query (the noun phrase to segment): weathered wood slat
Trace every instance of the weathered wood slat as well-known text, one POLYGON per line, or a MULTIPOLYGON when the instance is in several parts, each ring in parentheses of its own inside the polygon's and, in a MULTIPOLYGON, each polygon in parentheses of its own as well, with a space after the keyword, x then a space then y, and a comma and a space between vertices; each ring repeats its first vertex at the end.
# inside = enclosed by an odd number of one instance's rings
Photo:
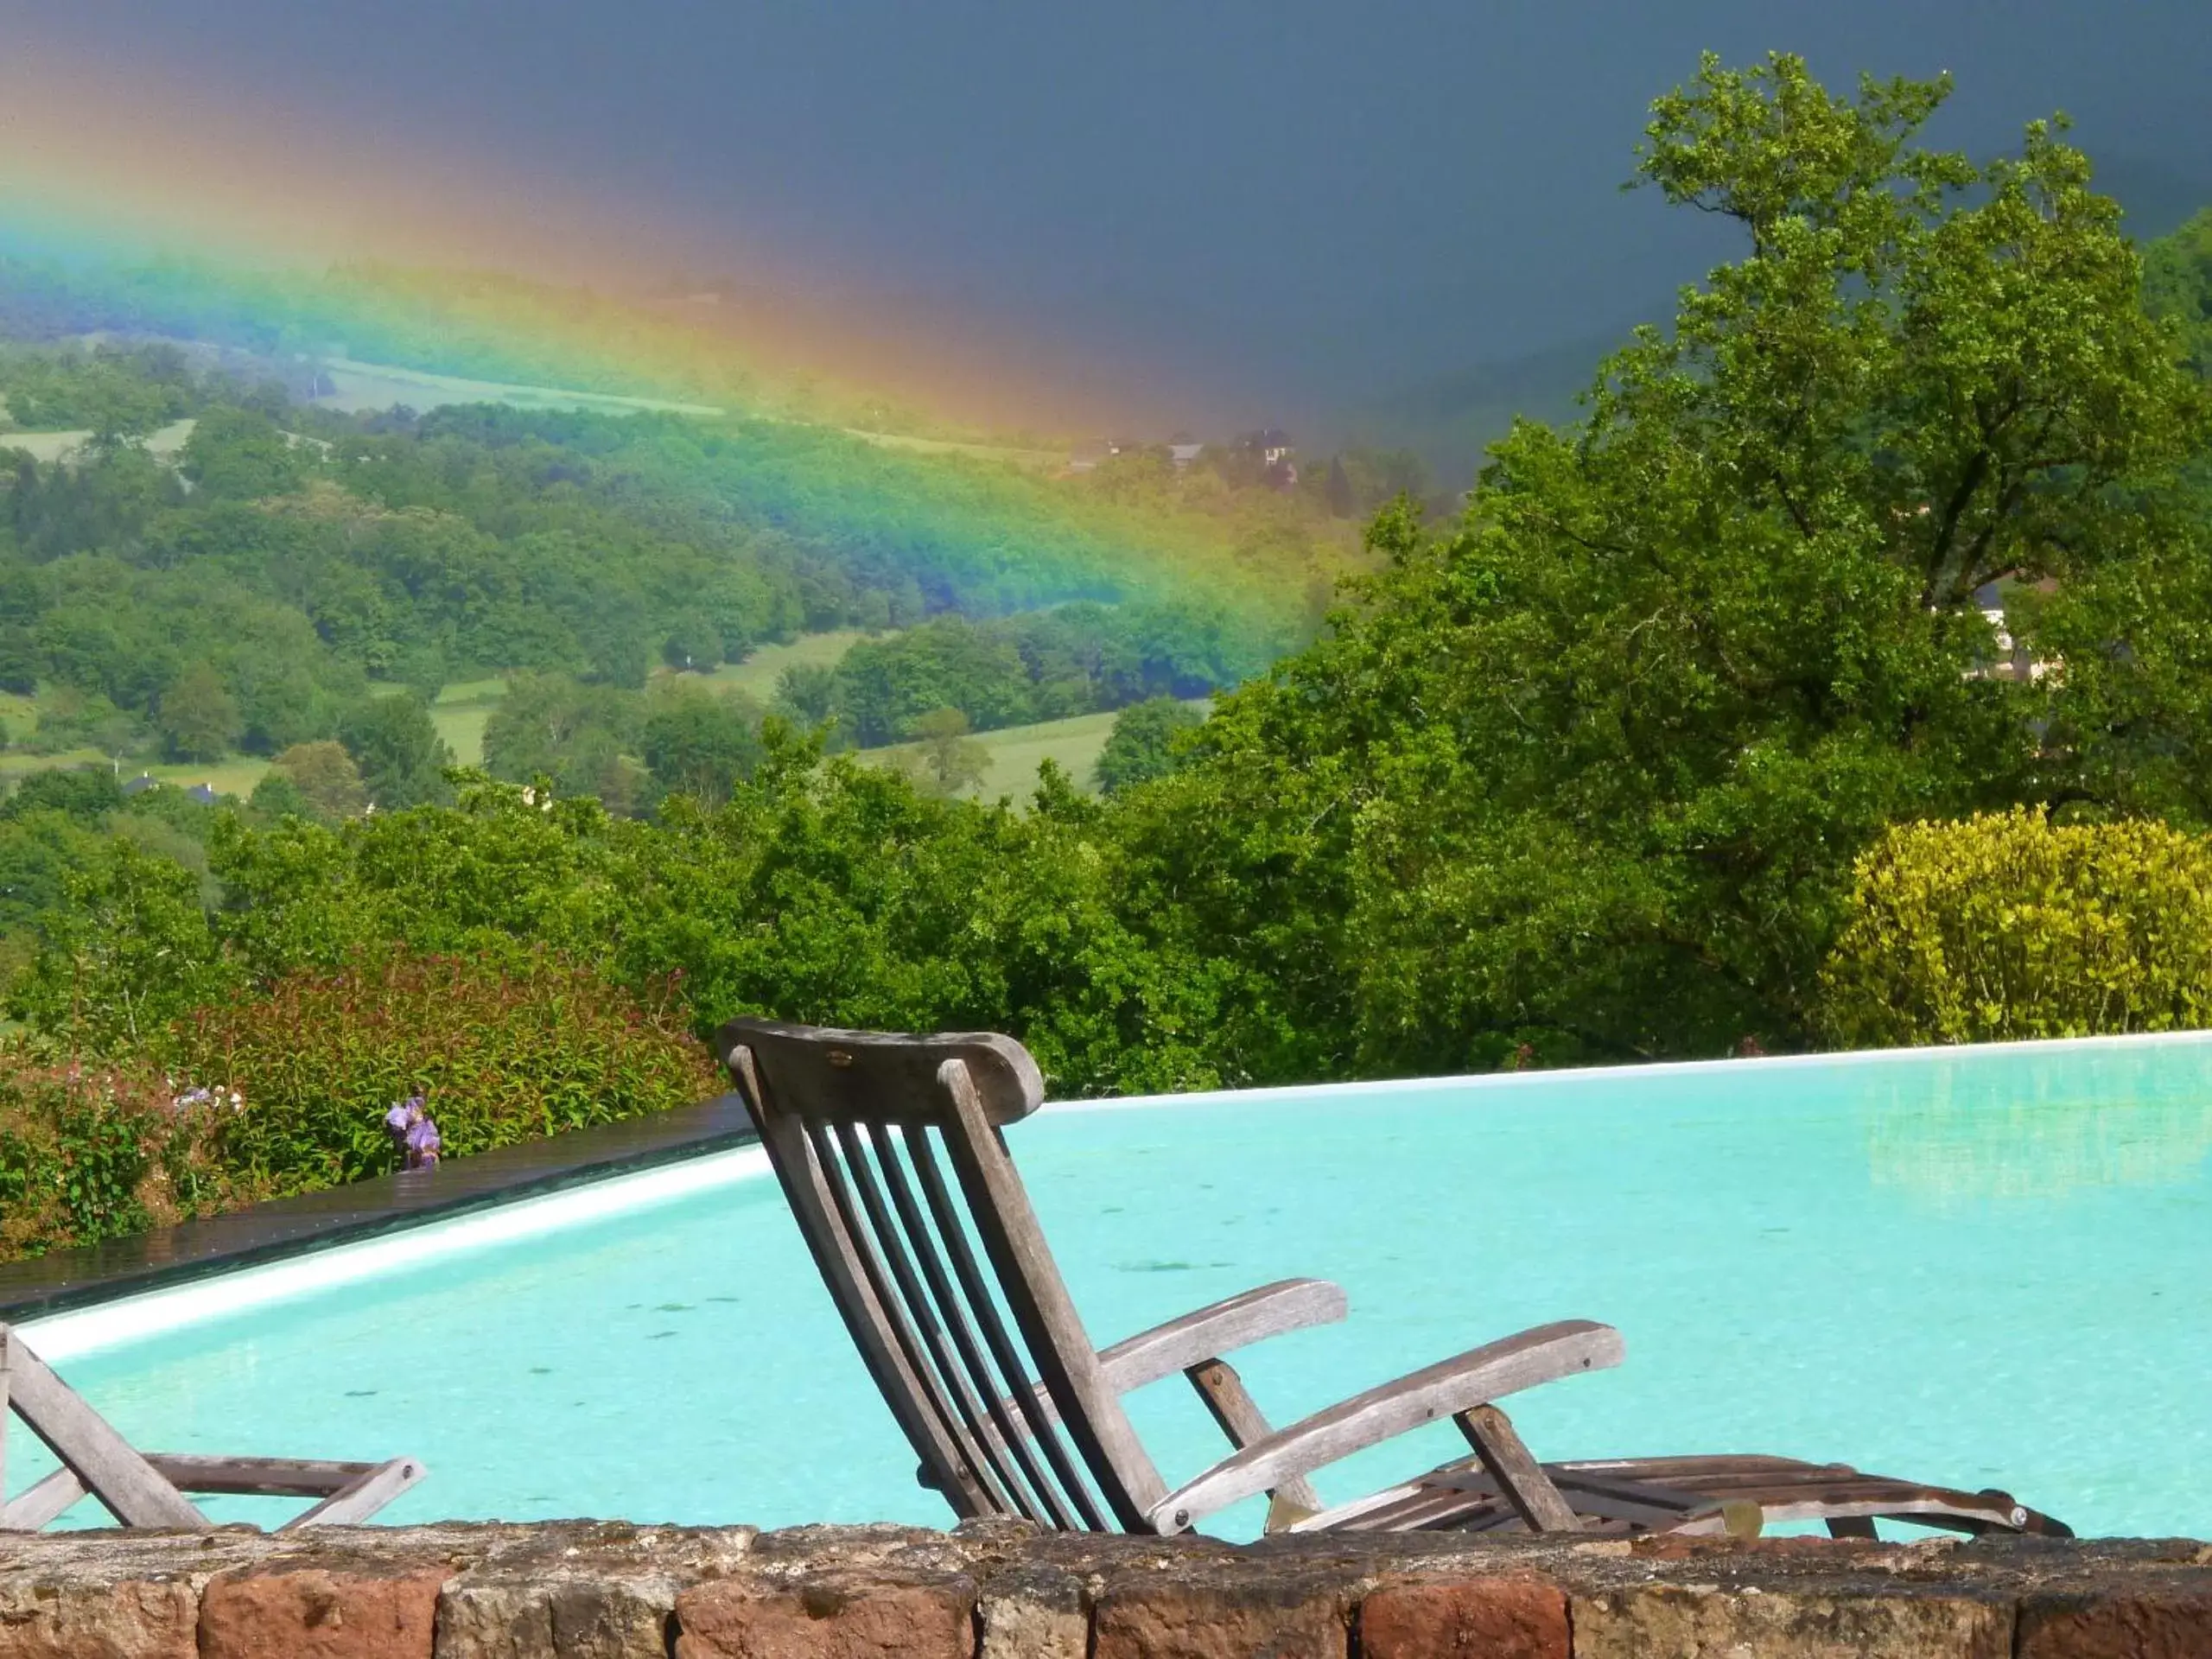
POLYGON ((1530 1531, 1571 1532, 1581 1529, 1575 1512, 1522 1441, 1507 1414, 1493 1404, 1484 1403, 1455 1414, 1455 1420, 1492 1481, 1530 1531))
POLYGON ((985 1515, 1012 1513, 1011 1501, 963 1422, 936 1369, 924 1334, 916 1328, 913 1306, 900 1294, 883 1252, 883 1241, 868 1224, 855 1185, 867 1179, 867 1171, 842 1158, 833 1138, 844 1126, 807 1121, 804 1127, 831 1205, 854 1246, 855 1261, 882 1314, 885 1328, 912 1379, 918 1403, 954 1452, 963 1481, 980 1493, 985 1515))
POLYGON ((1101 1351, 1098 1359, 1110 1385, 1123 1393, 1273 1336, 1344 1319, 1349 1306, 1342 1288, 1320 1279, 1291 1279, 1256 1287, 1147 1330, 1101 1351))
POLYGON ((1088 1529, 1102 1529, 1107 1516, 1077 1465, 1075 1452, 1058 1430, 1058 1415, 1042 1383, 1032 1383, 1032 1371, 1000 1313, 991 1287, 971 1246, 962 1214, 929 1141, 929 1129, 910 1127, 903 1132, 910 1143, 921 1143, 913 1160, 916 1176, 954 1274, 987 1349, 1010 1389, 1001 1410, 1034 1440, 1060 1493, 1059 1502, 1088 1529))
POLYGON ((126 1526, 204 1530, 206 1517, 167 1481, 163 1480, 111 1425, 71 1389, 11 1331, 0 1333, 7 1344, 10 1406, 14 1412, 111 1514, 126 1526))
POLYGON ((402 1458, 365 1468, 353 1481, 278 1529, 284 1532, 321 1525, 351 1525, 367 1519, 424 1477, 425 1470, 417 1460, 402 1458))
POLYGON ((68 1510, 86 1495, 86 1488, 73 1471, 66 1467, 53 1471, 0 1509, 0 1531, 36 1532, 68 1510))
MULTIPOLYGON (((1265 1438, 1273 1430, 1232 1366, 1222 1359, 1210 1358, 1185 1370, 1198 1395, 1233 1446, 1241 1448, 1265 1438)), ((1325 1507, 1310 1483, 1301 1475, 1286 1482, 1268 1493, 1270 1503, 1265 1530, 1271 1533, 1283 1530, 1325 1507)))
POLYGON ((970 1446, 1015 1513, 1042 1522, 1052 1520, 1049 1511, 1028 1488, 1014 1446, 989 1422, 989 1411, 998 1407, 1001 1384, 985 1372, 979 1392, 963 1349, 948 1337, 948 1325, 960 1319, 957 1299, 936 1294, 946 1287, 934 1239, 916 1217, 896 1152, 882 1126, 871 1126, 874 1159, 855 1125, 841 1124, 835 1128, 847 1166, 912 1323, 921 1332, 938 1379, 940 1395, 953 1413, 963 1446, 970 1446), (885 1192, 893 1193, 893 1203, 887 1207, 885 1192))
POLYGON ((1042 1382, 1060 1408, 1062 1421, 1120 1525, 1135 1530, 1145 1525, 1149 1510, 1166 1495, 1164 1484, 1109 1382, 1044 1238, 1037 1219, 964 1059, 948 1058, 938 1077, 954 1109, 944 1141, 978 1235, 1042 1382))
POLYGON ((1352 1397, 1243 1448, 1153 1506, 1152 1522, 1159 1532, 1180 1531, 1205 1516, 1416 1427, 1540 1384, 1618 1363, 1624 1350, 1618 1331, 1588 1321, 1560 1321, 1494 1342, 1352 1397))
POLYGON ((861 1267, 857 1250, 831 1202, 814 1147, 799 1120, 778 1111, 749 1049, 726 1032, 724 1047, 732 1073, 753 1118, 802 1234, 851 1338, 882 1397, 919 1457, 930 1484, 963 1518, 995 1513, 940 1423, 922 1406, 920 1385, 891 1338, 887 1317, 861 1267))
POLYGON ((742 1045, 771 1072, 778 1110, 806 1122, 943 1125, 949 1120, 948 1103, 938 1080, 946 1061, 958 1061, 968 1070, 987 1122, 995 1128, 1025 1118, 1043 1103, 1043 1080, 1034 1061, 1020 1042, 996 1033, 906 1034, 797 1027, 773 1021, 747 1019, 732 1021, 721 1030, 721 1046, 726 1057, 742 1045))
POLYGON ((322 1497, 340 1491, 365 1475, 386 1465, 378 1463, 148 1452, 145 1459, 155 1471, 181 1491, 213 1495, 322 1497))

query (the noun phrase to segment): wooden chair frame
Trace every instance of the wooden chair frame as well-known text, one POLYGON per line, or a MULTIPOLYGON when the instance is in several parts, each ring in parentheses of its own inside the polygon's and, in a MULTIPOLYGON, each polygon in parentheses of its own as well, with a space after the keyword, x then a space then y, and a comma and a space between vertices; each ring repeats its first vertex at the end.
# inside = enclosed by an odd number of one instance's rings
POLYGON ((213 1524, 186 1494, 302 1497, 317 1500, 279 1530, 363 1522, 422 1478, 426 1471, 418 1459, 397 1458, 377 1463, 140 1452, 35 1353, 20 1333, 0 1323, 0 1531, 37 1532, 90 1494, 126 1528, 207 1530, 213 1524), (59 1459, 62 1466, 9 1501, 4 1498, 8 1419, 19 1418, 59 1459))
POLYGON ((752 1116, 815 1262, 873 1379, 921 1461, 918 1475, 963 1517, 1012 1515, 1060 1529, 1179 1533, 1249 1497, 1268 1495, 1268 1531, 1392 1527, 1756 1533, 1767 1519, 1824 1518, 1836 1533, 1864 1535, 1877 1514, 1965 1530, 2066 1530, 2000 1492, 1968 1494, 1777 1458, 1664 1459, 1540 1465, 1495 1402, 1524 1389, 1621 1363, 1625 1346, 1610 1325, 1562 1319, 1488 1343, 1275 1429, 1223 1355, 1262 1338, 1343 1319, 1348 1306, 1341 1288, 1317 1279, 1284 1280, 1211 1305, 1101 1350, 1088 1337, 1007 1152, 1001 1130, 1042 1104, 1042 1075, 1021 1044, 997 1033, 896 1034, 737 1019, 720 1032, 719 1050, 752 1116), (1122 1395, 1181 1371, 1232 1446, 1229 1456, 1171 1490, 1125 1415, 1122 1395), (1306 1478, 1314 1470, 1447 1416, 1458 1424, 1474 1456, 1358 1502, 1325 1510, 1306 1478))

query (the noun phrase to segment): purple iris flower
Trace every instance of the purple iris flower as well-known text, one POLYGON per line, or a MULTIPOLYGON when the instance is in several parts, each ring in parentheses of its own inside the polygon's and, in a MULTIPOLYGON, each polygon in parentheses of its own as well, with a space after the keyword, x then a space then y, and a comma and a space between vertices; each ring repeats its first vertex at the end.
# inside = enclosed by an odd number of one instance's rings
POLYGON ((419 1093, 391 1106, 382 1121, 397 1149, 404 1154, 405 1168, 415 1169, 436 1164, 442 1142, 437 1128, 427 1112, 425 1097, 419 1093))

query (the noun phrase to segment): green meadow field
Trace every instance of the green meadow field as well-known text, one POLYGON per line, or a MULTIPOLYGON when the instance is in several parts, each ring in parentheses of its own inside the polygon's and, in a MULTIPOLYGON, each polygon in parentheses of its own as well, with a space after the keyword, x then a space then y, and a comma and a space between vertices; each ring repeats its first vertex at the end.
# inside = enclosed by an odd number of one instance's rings
POLYGON ((431 710, 432 721, 460 765, 473 766, 481 765, 483 733, 491 714, 505 694, 507 682, 502 677, 449 683, 442 689, 431 710))
MULTIPOLYGON (((788 644, 766 644, 755 648, 741 664, 724 664, 702 678, 718 689, 741 690, 766 706, 773 695, 777 679, 786 667, 803 665, 835 666, 854 643, 868 636, 858 629, 843 629, 802 636, 788 644)), ((658 670, 656 677, 672 671, 658 670)))
MULTIPOLYGON (((970 740, 982 747, 990 758, 988 769, 978 785, 959 791, 964 798, 990 800, 1007 796, 1021 804, 1034 789, 1039 764, 1048 759, 1060 765, 1080 790, 1093 790, 1092 771, 1111 733, 1116 714, 1105 712, 977 734, 970 740)), ((858 758, 866 763, 899 766, 919 766, 920 746, 909 744, 860 752, 858 758)))

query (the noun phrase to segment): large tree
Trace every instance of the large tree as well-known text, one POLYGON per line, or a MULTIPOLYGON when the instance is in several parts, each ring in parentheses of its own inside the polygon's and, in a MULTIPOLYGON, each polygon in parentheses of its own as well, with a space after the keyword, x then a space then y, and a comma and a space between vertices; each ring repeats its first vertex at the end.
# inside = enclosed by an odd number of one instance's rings
POLYGON ((159 698, 158 723, 170 753, 176 760, 209 762, 221 759, 238 736, 242 724, 238 706, 213 667, 198 661, 186 666, 159 698))
POLYGON ((374 697, 353 708, 340 720, 337 739, 355 763, 373 808, 389 810, 428 804, 445 804, 454 798, 443 773, 454 760, 424 705, 410 695, 401 693, 374 697))
POLYGON ((1136 804, 1141 868, 1166 925, 1238 945, 1267 984, 1230 1033, 1255 1074, 1443 1070, 1512 1060, 1705 1052, 1800 1040, 1819 962, 1838 925, 1852 857, 1891 821, 2027 800, 2207 817, 2212 714, 2206 549, 2175 476, 2205 442, 2205 397, 2141 302, 2139 259, 2059 124, 2031 124, 2017 155, 1981 166, 1916 142, 1949 82, 1864 81, 1852 98, 1830 93, 1792 56, 1738 71, 1707 58, 1693 82, 1655 104, 1638 172, 1670 201, 1733 223, 1744 253, 1683 297, 1673 330, 1644 329, 1605 364, 1575 429, 1521 425, 1497 448, 1465 519, 1440 535, 1394 511, 1372 532, 1389 563, 1322 642, 1225 704, 1193 766, 1136 804), (2041 673, 2015 677, 1984 607, 1994 594, 2041 673))

